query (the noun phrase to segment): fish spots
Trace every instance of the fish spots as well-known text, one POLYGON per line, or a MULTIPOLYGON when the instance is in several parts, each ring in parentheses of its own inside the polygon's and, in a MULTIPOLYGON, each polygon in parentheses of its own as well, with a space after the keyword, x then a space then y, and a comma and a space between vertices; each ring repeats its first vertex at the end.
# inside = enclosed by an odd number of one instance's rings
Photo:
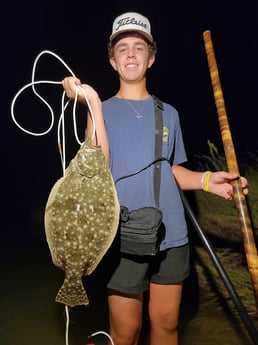
POLYGON ((54 184, 48 198, 45 211, 45 232, 53 263, 65 272, 65 279, 56 297, 56 301, 72 307, 76 305, 84 305, 89 303, 86 291, 82 283, 82 277, 91 274, 97 266, 110 246, 116 234, 118 226, 120 208, 113 180, 109 168, 106 163, 104 156, 100 147, 95 147, 91 145, 90 139, 86 139, 85 143, 81 147, 67 168, 63 177, 54 184))

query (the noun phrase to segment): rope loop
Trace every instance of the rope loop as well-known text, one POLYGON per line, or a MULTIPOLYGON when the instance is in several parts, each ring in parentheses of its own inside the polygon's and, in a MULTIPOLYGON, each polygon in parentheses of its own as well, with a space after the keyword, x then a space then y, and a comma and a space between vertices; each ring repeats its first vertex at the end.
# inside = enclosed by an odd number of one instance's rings
MULTIPOLYGON (((48 50, 44 50, 39 53, 35 59, 33 64, 31 81, 20 89, 15 95, 11 103, 11 115, 12 119, 17 127, 26 133, 30 135, 37 136, 42 136, 48 134, 52 130, 54 123, 55 118, 53 110, 51 106, 47 101, 36 89, 36 85, 43 84, 62 85, 62 81, 42 80, 35 80, 36 69, 38 65, 39 61, 42 56, 47 54, 52 56, 62 63, 71 75, 71 76, 75 77, 74 72, 70 68, 64 61, 64 60, 55 53, 48 50), (47 108, 50 114, 50 123, 49 127, 45 130, 40 132, 34 132, 27 129, 21 126, 18 122, 15 117, 15 105, 18 98, 27 88, 32 88, 33 92, 47 108)), ((65 111, 70 101, 65 99, 66 95, 64 89, 62 93, 61 104, 61 111, 58 122, 57 134, 57 138, 60 156, 61 156, 61 161, 63 168, 63 173, 66 167, 65 148, 65 111), (62 145, 61 142, 61 131, 62 133, 62 145)), ((82 86, 78 85, 76 88, 76 92, 73 107, 73 125, 75 138, 77 142, 80 146, 84 143, 79 140, 76 122, 76 109, 78 101, 78 95, 79 89, 84 96, 93 124, 92 141, 95 135, 95 121, 93 113, 86 94, 82 86)))

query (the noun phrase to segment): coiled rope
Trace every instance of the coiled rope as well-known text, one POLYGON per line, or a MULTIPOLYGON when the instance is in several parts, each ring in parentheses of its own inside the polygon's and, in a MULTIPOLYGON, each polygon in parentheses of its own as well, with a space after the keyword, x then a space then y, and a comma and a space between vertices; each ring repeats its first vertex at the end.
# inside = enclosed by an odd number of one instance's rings
MULTIPOLYGON (((53 52, 48 50, 45 50, 39 53, 34 61, 33 65, 31 82, 22 87, 16 94, 13 99, 11 103, 11 115, 13 120, 17 127, 26 133, 30 135, 37 136, 42 136, 48 134, 52 129, 54 124, 55 118, 53 109, 44 97, 40 95, 37 91, 35 86, 39 84, 58 84, 62 85, 62 81, 38 80, 40 81, 35 80, 36 69, 40 58, 45 54, 49 54, 59 60, 66 68, 73 77, 75 77, 75 75, 69 67, 58 55, 53 52), (15 104, 18 98, 24 91, 31 87, 34 94, 45 104, 48 109, 50 113, 51 120, 49 128, 47 130, 40 132, 33 132, 28 130, 20 125, 16 119, 14 110, 15 108, 15 104)), ((66 168, 65 147, 65 111, 67 107, 70 102, 70 100, 65 101, 66 96, 66 92, 63 90, 61 101, 61 113, 58 121, 57 138, 63 173, 64 174, 66 168), (62 145, 61 142, 61 131, 62 133, 62 145)), ((84 96, 91 118, 92 118, 93 128, 91 139, 93 140, 95 133, 95 122, 93 113, 86 94, 83 88, 77 84, 75 97, 73 105, 73 124, 74 132, 77 143, 81 146, 83 143, 79 139, 77 131, 76 118, 76 108, 78 101, 78 92, 80 89, 84 96)), ((65 306, 66 322, 66 333, 65 337, 66 345, 68 345, 69 317, 69 310, 68 306, 65 306)), ((99 331, 90 335, 89 337, 92 337, 102 333, 108 337, 112 345, 114 345, 113 341, 109 334, 103 331, 99 331)))
MULTIPOLYGON (((40 95, 37 91, 35 86, 39 84, 58 84, 62 85, 62 81, 38 80, 40 81, 35 80, 36 69, 40 58, 45 54, 49 54, 57 59, 64 65, 71 75, 75 77, 75 75, 69 67, 58 55, 53 52, 48 50, 45 50, 39 53, 34 61, 33 65, 31 82, 22 87, 16 94, 13 99, 11 103, 11 115, 13 120, 17 127, 26 133, 30 135, 38 136, 42 136, 48 134, 52 129, 54 124, 55 118, 53 109, 44 97, 40 95), (20 125, 16 119, 14 110, 17 99, 24 91, 31 87, 34 94, 45 104, 48 109, 50 113, 51 120, 49 128, 47 130, 40 132, 33 132, 26 129, 20 125)), ((57 138, 62 167, 64 172, 66 167, 65 146, 65 111, 67 107, 70 102, 68 99, 65 103, 66 93, 63 89, 62 95, 61 106, 61 113, 58 121, 57 138), (62 144, 61 141, 61 131, 62 133, 62 144)), ((82 146, 82 142, 79 140, 76 122, 76 108, 78 101, 78 92, 80 89, 84 96, 90 114, 92 119, 93 125, 92 140, 95 135, 95 122, 93 113, 86 94, 83 88, 77 84, 75 97, 73 105, 73 125, 75 137, 78 144, 82 146)))

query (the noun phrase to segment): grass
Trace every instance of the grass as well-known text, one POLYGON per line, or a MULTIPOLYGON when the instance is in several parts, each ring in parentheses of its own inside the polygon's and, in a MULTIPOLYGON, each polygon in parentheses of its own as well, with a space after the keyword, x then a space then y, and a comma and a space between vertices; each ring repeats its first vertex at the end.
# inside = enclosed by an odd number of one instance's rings
MULTIPOLYGON (((233 242, 241 242, 242 238, 238 216, 238 213, 234 201, 229 202, 224 199, 202 191, 196 191, 194 194, 194 206, 198 215, 199 220, 206 231, 216 236, 216 233, 219 238, 223 238, 233 242)), ((239 164, 239 168, 241 175, 246 177, 248 181, 249 192, 246 201, 249 215, 256 238, 258 234, 258 189, 258 155, 247 153, 244 158, 239 164)), ((220 155, 215 145, 208 141, 208 143, 210 150, 210 156, 206 155, 196 155, 192 164, 194 169, 201 171, 209 170, 213 171, 222 170, 227 170, 227 166, 225 156, 220 155)))
MULTIPOLYGON (((197 191, 192 193, 189 201, 193 208, 197 217, 202 230, 206 233, 227 273, 248 311, 253 315, 257 312, 254 297, 254 291, 251 282, 243 244, 243 238, 239 216, 235 205, 235 201, 227 201, 222 198, 213 195, 202 191, 197 191)), ((218 273, 210 260, 207 252, 200 242, 196 241, 195 246, 195 252, 196 256, 195 267, 198 278, 198 283, 202 298, 206 299, 208 303, 216 301, 220 298, 229 301, 230 299, 228 293, 223 284, 218 273)), ((244 157, 238 164, 241 175, 246 177, 248 181, 249 192, 246 201, 255 241, 257 247, 258 229, 258 154, 247 153, 244 157)), ((191 167, 195 170, 202 171, 209 170, 213 171, 222 170, 227 170, 227 166, 225 156, 221 155, 214 144, 208 142, 210 151, 210 155, 196 155, 191 163, 191 167)))

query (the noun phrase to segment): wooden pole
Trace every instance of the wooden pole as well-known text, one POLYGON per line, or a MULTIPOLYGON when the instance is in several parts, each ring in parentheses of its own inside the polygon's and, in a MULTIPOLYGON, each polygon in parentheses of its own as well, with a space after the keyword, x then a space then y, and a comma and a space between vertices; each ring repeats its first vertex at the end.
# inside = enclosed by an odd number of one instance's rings
MULTIPOLYGON (((229 172, 240 175, 234 147, 230 129, 222 91, 218 69, 211 36, 211 32, 208 30, 203 33, 206 52, 209 68, 213 91, 219 122, 222 138, 227 164, 229 172)), ((244 246, 248 267, 253 288, 257 311, 258 311, 258 255, 249 214, 245 197, 242 190, 240 178, 232 182, 233 188, 233 197, 238 213, 243 239, 244 246)))

